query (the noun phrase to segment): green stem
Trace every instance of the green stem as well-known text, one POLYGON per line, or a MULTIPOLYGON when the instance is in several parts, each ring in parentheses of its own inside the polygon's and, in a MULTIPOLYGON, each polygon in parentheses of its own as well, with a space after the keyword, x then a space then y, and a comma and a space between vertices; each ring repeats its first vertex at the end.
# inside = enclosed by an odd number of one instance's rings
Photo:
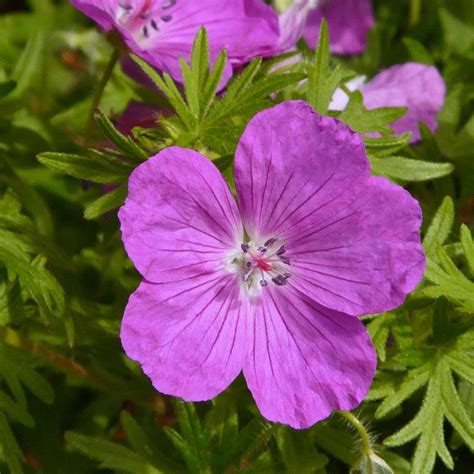
POLYGON ((354 426, 358 433, 361 439, 363 448, 363 453, 367 456, 373 455, 373 448, 372 450, 370 439, 368 434, 362 423, 352 413, 345 411, 339 411, 338 413, 345 418, 354 426))
POLYGON ((87 146, 91 135, 94 122, 94 114, 97 108, 99 107, 105 88, 111 77, 114 69, 118 61, 120 56, 120 52, 118 49, 114 49, 105 69, 95 92, 89 113, 88 119, 85 130, 84 139, 84 145, 87 146))
POLYGON ((411 0, 410 4, 409 25, 411 26, 415 26, 419 21, 421 12, 422 0, 411 0))

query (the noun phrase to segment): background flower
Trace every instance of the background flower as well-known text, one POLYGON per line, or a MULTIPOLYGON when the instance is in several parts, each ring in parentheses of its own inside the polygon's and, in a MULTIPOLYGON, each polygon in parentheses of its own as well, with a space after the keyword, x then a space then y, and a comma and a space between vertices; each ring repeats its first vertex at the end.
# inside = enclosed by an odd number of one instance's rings
POLYGON ((230 62, 225 76, 229 78, 231 71, 230 66, 242 64, 258 56, 269 56, 276 50, 279 33, 278 18, 271 8, 259 0, 201 0, 197 2, 190 0, 70 0, 75 6, 93 19, 105 30, 115 29, 120 33, 130 49, 160 70, 168 72, 176 79, 181 80, 179 57, 189 60, 192 45, 196 34, 200 27, 206 27, 209 38, 211 58, 215 59, 222 49, 226 49, 230 62))
MULTIPOLYGON (((407 107, 407 113, 401 118, 394 122, 392 126, 397 134, 412 132, 411 143, 418 142, 421 138, 419 130, 419 122, 424 122, 433 133, 437 127, 437 116, 444 103, 446 88, 444 81, 437 69, 432 66, 410 62, 388 68, 383 70, 366 83, 365 76, 359 76, 347 83, 348 90, 360 90, 363 96, 364 105, 369 109, 384 107, 407 107)), ((344 110, 349 100, 349 96, 341 89, 337 89, 330 106, 331 110, 344 110)))

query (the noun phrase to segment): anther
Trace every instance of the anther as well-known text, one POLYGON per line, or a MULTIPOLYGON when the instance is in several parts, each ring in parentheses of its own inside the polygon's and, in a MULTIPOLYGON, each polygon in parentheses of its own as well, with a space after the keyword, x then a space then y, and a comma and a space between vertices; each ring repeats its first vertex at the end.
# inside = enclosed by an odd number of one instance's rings
POLYGON ((268 283, 265 279, 261 279, 263 280, 260 280, 260 284, 263 288, 264 287, 268 285, 268 283))
POLYGON ((277 256, 279 256, 283 255, 286 251, 286 249, 284 245, 280 247, 276 253, 277 256))
POLYGON ((287 284, 287 277, 286 279, 283 275, 279 275, 273 278, 272 277, 272 281, 278 286, 283 286, 287 284))
POLYGON ((165 15, 160 18, 165 22, 168 22, 172 20, 172 16, 170 15, 165 15))
POLYGON ((259 247, 257 250, 261 253, 265 253, 267 250, 267 248, 265 247, 259 247))
POLYGON ((144 26, 143 29, 144 36, 147 38, 149 37, 149 33, 148 28, 147 26, 144 26))
POLYGON ((290 260, 287 256, 281 255, 280 254, 279 258, 281 261, 287 265, 291 265, 290 260))
POLYGON ((155 20, 151 20, 151 24, 152 28, 156 30, 156 31, 160 31, 159 30, 158 26, 155 20))
POLYGON ((245 253, 247 253, 249 249, 249 244, 245 243, 242 243, 241 246, 241 250, 245 253))
POLYGON ((272 245, 276 242, 277 239, 275 238, 271 238, 267 240, 264 244, 265 247, 268 247, 272 245))

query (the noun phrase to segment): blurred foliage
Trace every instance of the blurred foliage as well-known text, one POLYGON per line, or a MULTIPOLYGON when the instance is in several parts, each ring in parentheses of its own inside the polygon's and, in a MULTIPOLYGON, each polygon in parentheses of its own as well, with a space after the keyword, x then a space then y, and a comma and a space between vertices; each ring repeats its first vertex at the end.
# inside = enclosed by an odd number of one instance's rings
POLYGON ((474 442, 474 372, 472 357, 474 350, 474 246, 471 231, 474 221, 474 11, 471 0, 374 0, 377 22, 364 55, 345 59, 330 57, 326 28, 314 53, 301 43, 302 61, 288 63, 288 55, 264 61, 256 59, 232 79, 225 95, 216 95, 226 58, 224 52, 209 71, 206 32, 197 34, 191 64, 183 64, 184 89, 135 58, 160 92, 136 84, 116 66, 100 98, 100 110, 94 111, 95 92, 114 49, 89 21, 65 1, 33 0, 0 3, 0 472, 79 473, 99 472, 158 473, 284 472, 319 473, 366 472, 425 473, 470 472, 474 442), (364 453, 357 432, 338 414, 308 430, 300 432, 262 420, 241 378, 211 403, 188 404, 157 394, 139 368, 124 356, 117 336, 126 299, 140 281, 122 247, 115 210, 124 200, 129 173, 147 157, 172 144, 195 148, 211 157, 232 184, 232 156, 243 128, 254 113, 278 101, 301 98, 325 115, 334 89, 356 73, 373 75, 385 66, 413 60, 438 66, 448 86, 447 98, 434 135, 421 123, 422 143, 408 146, 409 135, 393 136, 389 125, 405 110, 388 108, 366 111, 358 92, 352 94, 348 108, 337 116, 359 132, 381 132, 381 137, 365 139, 374 172, 405 185, 420 201, 424 214, 424 244, 428 259, 425 279, 400 309, 365 318, 379 356, 379 369, 370 393, 356 415, 369 430, 371 452, 364 453), (159 107, 154 129, 136 127, 129 137, 116 129, 117 119, 132 99, 159 107))

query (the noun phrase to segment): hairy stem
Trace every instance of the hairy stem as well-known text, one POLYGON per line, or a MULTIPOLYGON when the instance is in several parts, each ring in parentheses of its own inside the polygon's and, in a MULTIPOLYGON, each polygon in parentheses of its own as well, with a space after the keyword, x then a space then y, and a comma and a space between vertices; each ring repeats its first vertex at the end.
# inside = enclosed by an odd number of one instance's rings
POLYGON ((115 48, 108 62, 95 92, 89 113, 88 119, 85 130, 84 137, 84 145, 87 146, 91 135, 94 122, 94 116, 95 110, 99 107, 105 88, 111 77, 114 69, 119 59, 120 55, 120 51, 115 48))
POLYGON ((362 449, 364 454, 368 456, 373 455, 373 450, 371 446, 371 442, 368 434, 365 428, 358 418, 354 416, 351 412, 345 411, 339 411, 338 413, 348 421, 352 424, 357 431, 361 439, 362 443, 362 449))

